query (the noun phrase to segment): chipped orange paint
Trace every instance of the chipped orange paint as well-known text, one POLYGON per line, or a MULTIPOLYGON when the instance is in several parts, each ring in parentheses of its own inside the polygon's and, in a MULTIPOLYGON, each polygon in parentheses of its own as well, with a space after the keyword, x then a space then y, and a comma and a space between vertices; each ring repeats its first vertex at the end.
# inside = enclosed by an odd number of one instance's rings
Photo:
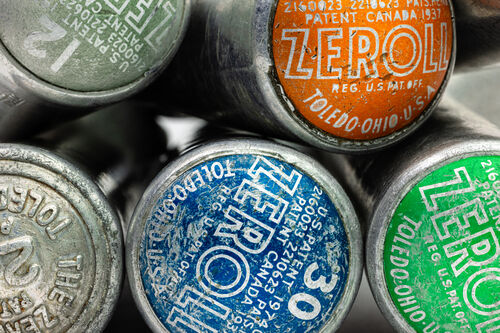
POLYGON ((375 139, 389 135, 412 123, 432 102, 444 81, 450 66, 453 46, 453 24, 450 6, 448 0, 314 0, 308 1, 278 0, 273 25, 273 54, 277 75, 287 97, 301 115, 316 127, 337 137, 354 140, 366 140, 375 139))

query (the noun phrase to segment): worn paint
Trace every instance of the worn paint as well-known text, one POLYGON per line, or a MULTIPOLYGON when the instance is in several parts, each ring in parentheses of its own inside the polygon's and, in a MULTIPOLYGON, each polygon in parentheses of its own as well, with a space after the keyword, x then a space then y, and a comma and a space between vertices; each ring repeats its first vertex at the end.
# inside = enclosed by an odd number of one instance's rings
POLYGON ((185 0, 102 0, 68 1, 45 0, 41 1, 19 0, 15 1, 0 0, 0 41, 14 57, 22 65, 37 77, 54 85, 71 90, 84 92, 109 90, 123 87, 141 79, 151 71, 158 70, 163 64, 167 56, 179 41, 185 19, 185 0))
POLYGON ((384 249, 384 270, 387 290, 398 312, 416 332, 494 332, 500 327, 500 187, 500 156, 482 156, 462 159, 441 167, 429 174, 408 192, 397 208, 386 233, 384 249))
POLYGON ((145 294, 157 318, 169 331, 190 330, 208 332, 235 331, 239 330, 255 332, 306 332, 319 330, 331 317, 344 293, 349 273, 349 255, 347 236, 342 220, 332 200, 315 180, 292 165, 274 158, 251 154, 220 157, 198 164, 178 176, 166 189, 150 213, 141 238, 139 257, 139 269, 145 294))
POLYGON ((279 80, 278 96, 284 91, 286 104, 291 103, 291 112, 314 127, 339 138, 354 140, 371 140, 387 136, 412 124, 434 101, 449 71, 453 52, 454 29, 449 1, 350 0, 292 1, 279 0, 277 5, 272 28, 272 49, 276 75, 279 80))

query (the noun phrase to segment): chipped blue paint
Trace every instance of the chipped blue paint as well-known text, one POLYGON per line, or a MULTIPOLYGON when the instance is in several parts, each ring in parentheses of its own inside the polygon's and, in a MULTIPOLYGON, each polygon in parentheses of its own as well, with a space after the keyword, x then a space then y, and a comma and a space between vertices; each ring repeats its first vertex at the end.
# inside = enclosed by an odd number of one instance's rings
POLYGON ((270 157, 254 155, 231 155, 203 162, 182 173, 166 190, 154 206, 142 236, 139 263, 144 291, 157 317, 169 331, 232 332, 317 332, 330 318, 343 294, 347 282, 349 257, 346 231, 335 206, 327 195, 313 179, 291 165, 270 157))

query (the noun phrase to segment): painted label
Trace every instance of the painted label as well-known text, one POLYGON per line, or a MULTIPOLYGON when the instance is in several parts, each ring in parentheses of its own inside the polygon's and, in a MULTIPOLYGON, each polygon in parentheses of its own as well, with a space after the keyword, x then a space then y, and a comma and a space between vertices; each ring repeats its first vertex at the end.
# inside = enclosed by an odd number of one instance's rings
POLYGON ((384 272, 388 290, 394 304, 409 325, 419 332, 498 332, 500 328, 500 156, 482 156, 468 158, 451 163, 429 174, 408 193, 397 208, 387 231, 384 249, 384 272))
POLYGON ((42 0, 0 0, 0 40, 16 59, 31 72, 42 79, 60 87, 80 91, 99 91, 122 87, 135 81, 160 64, 178 38, 184 18, 184 0, 42 0))
POLYGON ((347 236, 338 212, 329 197, 314 180, 291 165, 273 158, 255 155, 232 155, 204 162, 185 172, 169 186, 156 204, 146 225, 142 238, 139 262, 144 291, 157 317, 169 331, 222 332, 301 332, 318 331, 332 315, 343 295, 349 273, 349 254, 347 236))
POLYGON ((431 103, 442 85, 448 70, 452 53, 453 31, 450 7, 447 0, 427 1, 423 0, 279 0, 274 18, 272 42, 275 67, 279 80, 287 98, 293 105, 296 112, 317 128, 337 137, 355 140, 368 140, 386 136, 412 123, 431 103))

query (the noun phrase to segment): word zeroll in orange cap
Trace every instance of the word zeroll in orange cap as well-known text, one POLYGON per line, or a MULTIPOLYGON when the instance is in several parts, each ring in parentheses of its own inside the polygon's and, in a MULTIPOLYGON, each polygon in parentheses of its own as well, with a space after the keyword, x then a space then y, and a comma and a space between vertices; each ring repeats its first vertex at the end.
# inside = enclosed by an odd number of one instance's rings
POLYGON ((406 127, 418 118, 432 103, 444 82, 452 61, 454 34, 452 11, 448 0, 315 0, 307 1, 279 0, 276 5, 272 30, 272 50, 276 73, 287 99, 292 103, 299 118, 303 118, 313 126, 331 135, 350 140, 372 140, 387 136, 406 127))

